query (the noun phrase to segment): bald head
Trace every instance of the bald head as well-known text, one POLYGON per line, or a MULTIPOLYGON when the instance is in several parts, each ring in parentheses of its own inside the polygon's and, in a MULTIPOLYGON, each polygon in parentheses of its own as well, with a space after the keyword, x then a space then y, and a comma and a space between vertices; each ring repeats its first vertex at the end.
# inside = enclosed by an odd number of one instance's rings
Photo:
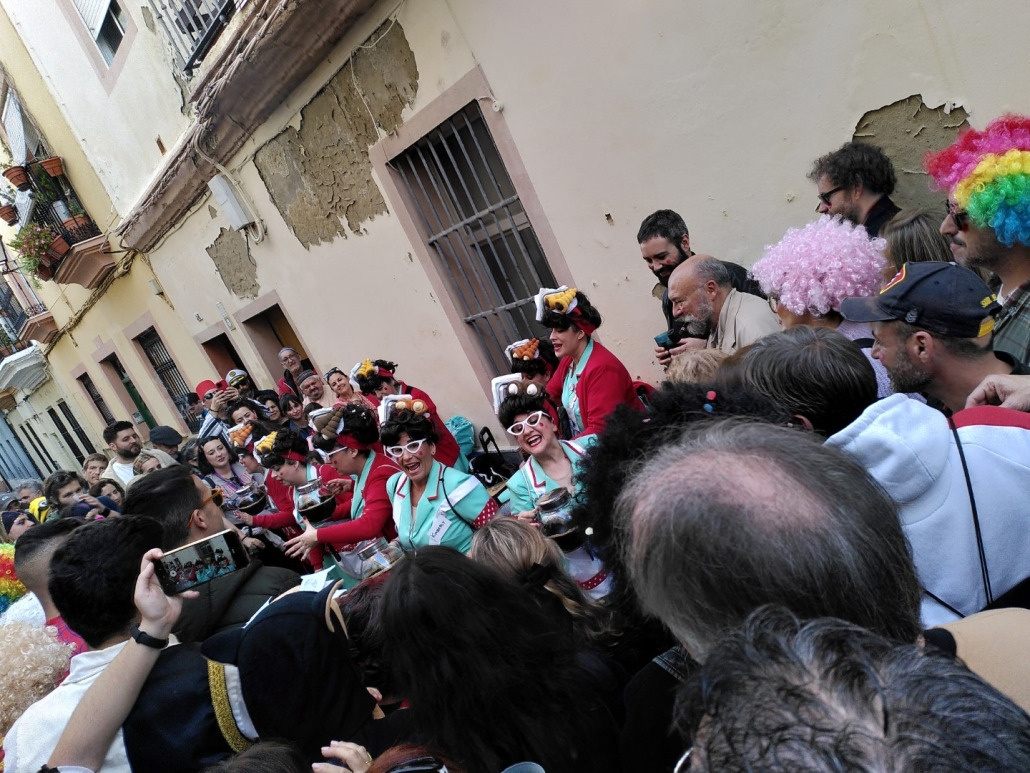
POLYGON ((659 617, 696 658, 703 659, 711 645, 726 631, 739 625, 753 609, 767 603, 781 603, 804 619, 827 616, 846 619, 907 643, 918 637, 920 588, 894 506, 859 465, 800 431, 756 423, 726 420, 699 426, 675 444, 661 451, 632 477, 620 496, 615 509, 624 558, 635 590, 645 610, 659 617))
POLYGON ((695 255, 678 266, 669 278, 668 297, 672 305, 673 316, 684 325, 691 336, 703 338, 709 336, 717 321, 723 302, 732 288, 732 275, 723 263, 708 255, 695 255))

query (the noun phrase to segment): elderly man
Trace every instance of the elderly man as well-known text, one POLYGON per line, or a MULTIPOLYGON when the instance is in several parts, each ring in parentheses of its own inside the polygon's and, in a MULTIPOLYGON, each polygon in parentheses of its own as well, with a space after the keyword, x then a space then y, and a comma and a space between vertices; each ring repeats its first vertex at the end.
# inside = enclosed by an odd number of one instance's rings
POLYGON ((1010 115, 992 121, 983 131, 971 129, 963 133, 953 145, 926 158, 925 167, 939 189, 949 192, 949 205, 939 231, 951 240, 952 253, 961 265, 992 271, 1002 283, 997 296, 1003 308, 997 319, 993 348, 1006 352, 1020 362, 1030 365, 1030 215, 1030 188, 1026 187, 1025 137, 1030 130, 1030 117, 1010 115))
POLYGON ((956 264, 931 262, 905 264, 897 275, 877 296, 844 299, 840 311, 849 321, 873 323, 874 343, 872 354, 886 368, 895 392, 922 392, 953 410, 961 410, 977 385, 990 375, 1027 375, 1030 370, 1006 352, 991 350, 992 335, 995 325, 994 314, 1000 309, 995 295, 975 273, 956 264))
POLYGON ((780 327, 777 317, 766 301, 756 296, 740 292, 733 287, 731 273, 723 263, 708 255, 696 255, 677 267, 670 276, 668 292, 675 318, 684 325, 690 335, 700 338, 707 338, 706 348, 713 348, 730 353, 753 343, 763 336, 778 331, 780 327))
POLYGON ((303 398, 297 379, 303 373, 314 368, 308 358, 302 358, 299 352, 294 347, 286 346, 281 349, 278 356, 279 361, 284 369, 283 377, 277 383, 279 395, 292 394, 303 398))
POLYGON ((331 407, 336 400, 335 395, 322 378, 312 370, 302 372, 298 377, 297 382, 305 406, 311 403, 316 403, 325 408, 331 407))
POLYGON ((816 211, 822 214, 839 215, 857 225, 863 225, 871 237, 878 236, 882 227, 901 209, 889 198, 896 185, 896 177, 892 162, 879 147, 864 143, 849 142, 837 150, 817 159, 808 176, 817 185, 817 194, 820 201, 816 211))

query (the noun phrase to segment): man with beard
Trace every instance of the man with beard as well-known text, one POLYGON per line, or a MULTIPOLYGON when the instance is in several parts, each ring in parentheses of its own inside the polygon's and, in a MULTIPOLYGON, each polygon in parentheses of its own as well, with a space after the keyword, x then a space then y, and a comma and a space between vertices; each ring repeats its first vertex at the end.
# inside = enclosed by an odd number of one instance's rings
POLYGON ((669 277, 668 294, 675 320, 684 327, 691 337, 706 339, 705 348, 712 348, 731 353, 753 343, 764 335, 777 332, 780 328, 778 319, 766 301, 756 296, 741 292, 733 287, 730 270, 721 262, 708 255, 695 255, 674 269, 669 277))
POLYGON ((1025 365, 1030 364, 1030 142, 1030 117, 1007 115, 993 121, 982 131, 970 129, 962 133, 955 143, 941 151, 927 155, 924 165, 937 187, 949 194, 948 209, 939 231, 951 240, 951 249, 956 261, 965 266, 986 269, 994 273, 1001 282, 997 297, 1003 308, 996 321, 994 348, 1008 353, 1025 365))
MULTIPOLYGON (((653 296, 661 299, 668 330, 677 328, 668 291, 669 279, 675 268, 694 254, 691 250, 688 230, 684 220, 677 212, 666 209, 656 211, 643 220, 638 231, 637 238, 643 259, 658 281, 652 291, 653 296)), ((749 278, 747 270, 738 264, 723 261, 723 265, 729 270, 733 287, 739 291, 764 297, 756 281, 749 278)), ((659 346, 654 350, 660 365, 667 366, 672 356, 683 352, 690 348, 704 348, 703 339, 687 339, 669 348, 659 346)))
POLYGON ((127 421, 120 421, 108 425, 103 432, 103 438, 114 455, 100 477, 117 480, 125 487, 134 476, 133 464, 141 449, 140 439, 134 428, 133 424, 127 421))
POLYGON ((922 392, 952 410, 964 409, 968 397, 985 378, 992 375, 1027 374, 1029 370, 1005 352, 991 350, 991 336, 995 324, 994 315, 1000 308, 993 293, 972 271, 954 263, 926 262, 905 264, 895 278, 877 296, 844 299, 840 311, 847 320, 873 323, 875 342, 871 354, 883 364, 889 375, 895 392, 922 392))
POLYGON ((900 209, 890 198, 896 184, 896 175, 891 161, 878 146, 849 142, 839 149, 816 160, 808 176, 817 185, 817 195, 820 201, 816 211, 822 214, 838 215, 858 225, 863 225, 871 238, 878 236, 881 229, 900 209))

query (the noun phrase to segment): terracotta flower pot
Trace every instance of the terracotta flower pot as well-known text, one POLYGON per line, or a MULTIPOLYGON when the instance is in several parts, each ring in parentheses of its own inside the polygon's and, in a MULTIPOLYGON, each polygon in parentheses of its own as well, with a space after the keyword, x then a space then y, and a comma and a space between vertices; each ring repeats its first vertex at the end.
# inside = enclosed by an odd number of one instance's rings
POLYGON ((13 205, 7 204, 0 207, 0 217, 9 225, 15 225, 18 221, 19 217, 17 209, 13 205))
POLYGON ((69 251, 70 247, 65 239, 61 235, 57 235, 51 243, 48 249, 47 255, 51 257, 55 261, 61 258, 69 251))
POLYGON ((30 183, 27 171, 24 166, 12 166, 5 170, 2 174, 13 185, 19 190, 27 190, 31 188, 31 183, 30 183))
POLYGON ((91 221, 88 216, 82 215, 77 215, 62 221, 63 226, 67 231, 72 231, 80 227, 89 225, 91 221))
POLYGON ((55 156, 51 156, 41 161, 41 165, 50 177, 58 177, 63 176, 64 172, 63 167, 63 161, 61 157, 55 156))
POLYGON ((37 268, 35 272, 39 278, 45 281, 52 279, 55 273, 55 269, 50 266, 46 266, 41 263, 37 268))

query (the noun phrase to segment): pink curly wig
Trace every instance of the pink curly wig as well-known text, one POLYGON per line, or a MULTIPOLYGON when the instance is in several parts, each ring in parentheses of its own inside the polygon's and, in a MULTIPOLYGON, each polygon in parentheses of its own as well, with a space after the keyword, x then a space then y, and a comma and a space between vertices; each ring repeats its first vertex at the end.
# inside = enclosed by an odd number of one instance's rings
POLYGON ((966 210, 979 226, 992 228, 1000 242, 1011 247, 1017 242, 1030 245, 1030 118, 1016 115, 1006 115, 992 121, 982 132, 971 128, 961 133, 955 143, 941 151, 924 156, 924 167, 938 188, 949 193, 959 208, 966 210))
POLYGON ((882 284, 882 273, 887 263, 883 253, 886 243, 884 239, 870 239, 865 229, 840 218, 825 215, 801 229, 790 228, 778 244, 766 247, 763 256, 750 270, 765 293, 778 296, 780 304, 798 317, 807 312, 820 317, 839 311, 842 300, 851 297, 876 295, 882 284))

